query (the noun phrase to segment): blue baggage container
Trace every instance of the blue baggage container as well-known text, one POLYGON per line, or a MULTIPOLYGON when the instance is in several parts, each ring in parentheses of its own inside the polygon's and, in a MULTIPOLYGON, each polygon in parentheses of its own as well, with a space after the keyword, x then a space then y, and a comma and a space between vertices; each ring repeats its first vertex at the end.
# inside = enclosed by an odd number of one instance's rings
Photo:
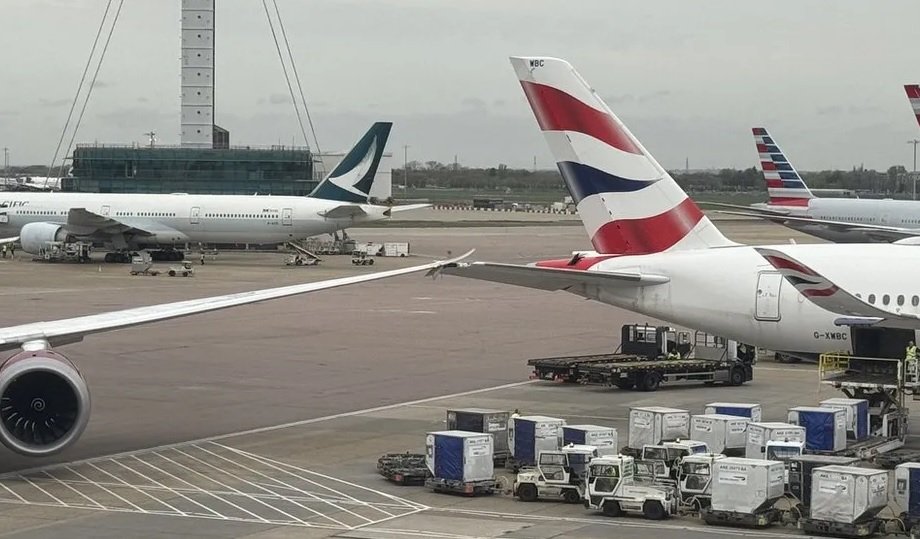
POLYGON ((800 406, 788 409, 788 423, 805 427, 805 450, 823 453, 837 452, 846 448, 846 411, 839 408, 809 407, 800 406))

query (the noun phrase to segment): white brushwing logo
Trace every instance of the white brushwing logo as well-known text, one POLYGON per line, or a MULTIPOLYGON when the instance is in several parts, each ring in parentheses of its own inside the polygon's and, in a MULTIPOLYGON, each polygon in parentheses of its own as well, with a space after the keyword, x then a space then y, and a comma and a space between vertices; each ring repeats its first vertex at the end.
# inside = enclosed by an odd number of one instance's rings
POLYGON ((365 176, 372 166, 376 152, 377 140, 375 138, 364 158, 356 166, 337 177, 330 176, 329 181, 334 185, 348 192, 361 197, 368 196, 354 186, 365 176))

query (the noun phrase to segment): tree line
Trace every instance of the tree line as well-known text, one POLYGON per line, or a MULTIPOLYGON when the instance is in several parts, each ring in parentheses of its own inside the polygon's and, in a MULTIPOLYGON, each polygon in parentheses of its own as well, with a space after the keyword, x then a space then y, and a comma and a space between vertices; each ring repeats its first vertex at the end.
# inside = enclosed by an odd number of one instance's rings
MULTIPOLYGON (((558 170, 535 170, 520 168, 512 168, 500 163, 497 167, 473 168, 433 161, 422 162, 412 161, 404 168, 393 168, 393 184, 406 185, 410 188, 462 189, 492 191, 511 190, 538 191, 564 191, 564 186, 558 170)), ((831 170, 799 172, 809 187, 816 189, 835 189, 882 194, 910 193, 912 189, 912 176, 903 166, 896 165, 883 172, 856 166, 850 170, 831 170)), ((670 173, 684 189, 695 192, 708 191, 765 191, 765 183, 761 171, 754 167, 744 169, 692 170, 675 170, 670 173)))

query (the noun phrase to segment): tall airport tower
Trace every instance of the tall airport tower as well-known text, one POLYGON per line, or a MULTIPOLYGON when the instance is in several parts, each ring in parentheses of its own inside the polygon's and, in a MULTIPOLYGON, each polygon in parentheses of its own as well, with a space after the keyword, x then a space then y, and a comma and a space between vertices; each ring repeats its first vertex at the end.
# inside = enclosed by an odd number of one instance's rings
POLYGON ((181 0, 181 146, 193 148, 215 148, 214 106, 214 28, 215 0, 181 0))

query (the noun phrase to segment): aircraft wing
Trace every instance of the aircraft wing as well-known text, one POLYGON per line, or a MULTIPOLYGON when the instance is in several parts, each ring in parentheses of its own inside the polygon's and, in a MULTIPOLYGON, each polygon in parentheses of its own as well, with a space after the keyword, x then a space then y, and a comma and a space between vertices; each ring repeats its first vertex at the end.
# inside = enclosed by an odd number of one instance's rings
POLYGON ((471 254, 472 250, 462 256, 451 259, 405 268, 309 283, 210 297, 129 309, 54 321, 32 323, 0 329, 0 350, 9 350, 19 348, 25 343, 32 341, 46 341, 53 346, 78 342, 88 335, 243 305, 323 290, 436 269, 442 265, 456 263, 471 254))
POLYGON ((0 238, 0 245, 5 244, 13 243, 19 241, 19 236, 14 236, 16 237, 12 237, 0 238))
POLYGON ((781 224, 800 225, 818 225, 833 230, 844 232, 863 232, 867 238, 886 241, 895 241, 920 236, 920 230, 864 223, 858 223, 839 221, 835 221, 805 217, 798 217, 786 215, 775 215, 751 212, 717 210, 721 213, 766 219, 781 224))
MULTIPOLYGON (((790 215, 790 211, 763 207, 738 205, 725 203, 709 202, 698 202, 699 205, 725 208, 740 211, 737 215, 741 215, 758 217, 781 216, 785 216, 790 215)), ((731 212, 716 210, 720 213, 735 214, 731 212)))
POLYGON ((83 208, 71 208, 68 212, 67 221, 65 227, 68 232, 77 236, 106 235, 115 235, 128 233, 143 236, 156 236, 162 238, 167 238, 173 241, 178 241, 185 238, 185 234, 173 228, 152 220, 127 217, 121 217, 117 218, 101 215, 83 208))
POLYGON ((667 276, 644 274, 637 272, 609 272, 580 270, 482 262, 463 263, 455 262, 440 267, 429 273, 441 273, 550 291, 564 290, 587 297, 594 297, 592 287, 639 287, 666 283, 670 280, 667 276))
POLYGON ((857 326, 864 325, 899 328, 920 329, 920 316, 910 313, 889 311, 875 306, 841 288, 819 273, 792 257, 778 250, 754 247, 756 251, 784 276, 787 281, 815 305, 841 316, 834 323, 843 326, 857 326))

